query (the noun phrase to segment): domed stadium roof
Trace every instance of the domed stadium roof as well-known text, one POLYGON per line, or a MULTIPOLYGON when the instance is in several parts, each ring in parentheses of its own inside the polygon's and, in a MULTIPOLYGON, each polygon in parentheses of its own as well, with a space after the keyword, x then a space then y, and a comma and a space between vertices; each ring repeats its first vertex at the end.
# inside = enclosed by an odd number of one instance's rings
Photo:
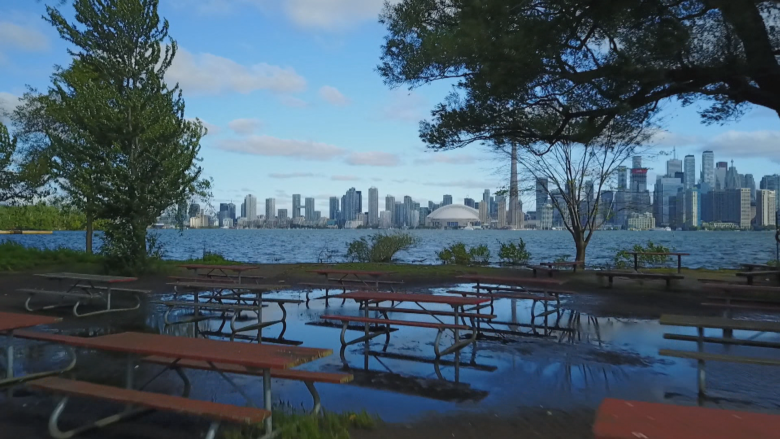
POLYGON ((447 220, 454 221, 479 221, 479 213, 476 209, 463 205, 457 204, 453 204, 438 208, 433 212, 429 214, 427 218, 432 220, 447 221, 447 220))

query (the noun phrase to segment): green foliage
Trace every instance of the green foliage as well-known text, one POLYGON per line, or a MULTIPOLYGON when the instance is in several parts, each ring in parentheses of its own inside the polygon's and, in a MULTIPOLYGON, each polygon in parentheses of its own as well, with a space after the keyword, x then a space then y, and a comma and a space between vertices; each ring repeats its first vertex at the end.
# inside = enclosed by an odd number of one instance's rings
MULTIPOLYGON (((349 412, 338 414, 326 411, 320 416, 310 414, 289 409, 273 410, 274 430, 278 431, 276 438, 283 439, 350 439, 350 429, 369 430, 375 428, 378 418, 372 416, 364 411, 357 413, 349 412)), ((264 430, 261 424, 236 429, 226 430, 222 439, 254 439, 263 435, 264 430)))
POLYGON ((50 249, 40 249, 31 247, 27 247, 13 241, 2 241, 0 244, 0 271, 14 271, 32 269, 55 266, 72 266, 75 264, 94 264, 102 262, 102 257, 96 255, 88 254, 85 252, 62 248, 50 249))
POLYGON ((776 267, 780 266, 780 264, 778 260, 771 260, 767 262, 767 265, 774 267, 776 267))
POLYGON ((552 261, 557 263, 564 262, 568 262, 571 255, 565 254, 563 254, 558 256, 552 261))
MULTIPOLYGON (((10 136, 7 127, 0 120, 0 202, 16 202, 29 199, 38 194, 43 194, 40 188, 44 183, 45 179, 41 170, 41 162, 35 161, 16 163, 18 139, 10 136)), ((6 116, 0 109, 0 118, 6 116)))
POLYGON ((491 254, 487 246, 483 244, 475 247, 467 248, 464 243, 458 242, 437 252, 437 257, 443 264, 460 265, 487 265, 490 261, 491 254))
MULTIPOLYGON (((86 222, 86 217, 84 213, 67 206, 59 206, 42 203, 28 205, 0 206, 0 230, 72 230, 84 230, 86 222)), ((103 225, 99 223, 95 227, 99 229, 103 225)))
POLYGON ((510 242, 507 243, 499 242, 500 248, 498 256, 504 264, 511 265, 520 265, 528 263, 531 257, 530 253, 526 248, 526 244, 522 238, 520 238, 518 243, 510 242))
POLYGON ((229 262, 221 253, 212 251, 205 250, 201 259, 200 260, 201 262, 211 264, 219 264, 229 262))
MULTIPOLYGON (((634 245, 632 249, 618 251, 614 259, 614 264, 616 268, 634 268, 634 255, 628 253, 631 251, 645 253, 667 253, 673 251, 664 246, 655 244, 650 240, 645 247, 639 244, 634 245)), ((672 259, 668 256, 648 255, 639 255, 637 260, 639 267, 644 267, 648 266, 665 264, 672 259)))
POLYGON ((368 237, 364 237, 354 240, 348 244, 346 256, 347 260, 354 262, 369 262, 390 263, 397 252, 409 250, 419 244, 419 238, 408 233, 400 232, 393 233, 376 233, 368 237))

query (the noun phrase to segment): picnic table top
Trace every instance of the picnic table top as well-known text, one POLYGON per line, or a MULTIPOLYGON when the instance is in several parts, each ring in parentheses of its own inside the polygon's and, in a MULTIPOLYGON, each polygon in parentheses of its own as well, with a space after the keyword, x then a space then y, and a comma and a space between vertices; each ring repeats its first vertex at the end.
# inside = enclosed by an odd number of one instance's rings
POLYGON ((455 278, 478 282, 487 282, 499 284, 522 286, 555 286, 564 284, 566 281, 555 279, 521 278, 509 277, 502 277, 478 275, 460 275, 455 278))
POLYGON ((138 279, 134 277, 113 276, 107 275, 81 274, 77 273, 59 272, 61 273, 48 273, 36 274, 35 276, 43 277, 48 279, 69 280, 88 281, 93 282, 110 284, 115 283, 121 283, 137 281, 138 279))
POLYGON ((61 318, 28 314, 24 314, 0 312, 0 332, 4 332, 19 329, 28 328, 40 325, 44 325, 53 324, 61 321, 61 318))
POLYGON ((660 324, 664 325, 726 329, 780 333, 780 322, 764 321, 737 320, 729 318, 721 317, 690 316, 672 315, 662 315, 659 320, 660 324))
POLYGON ((259 291, 259 292, 280 290, 286 287, 282 285, 267 285, 249 284, 227 283, 223 284, 212 282, 171 282, 166 285, 196 289, 211 290, 229 289, 230 290, 259 291))
POLYGON ((629 251, 628 254, 639 255, 662 256, 689 256, 690 254, 691 253, 673 252, 649 252, 633 251, 629 251))
POLYGON ((308 348, 302 347, 246 343, 143 333, 127 332, 118 334, 84 338, 74 342, 75 337, 70 337, 67 343, 79 347, 147 356, 163 356, 167 358, 214 362, 237 365, 260 369, 288 369, 333 354, 331 349, 308 348))
POLYGON ((194 270, 201 269, 220 270, 240 272, 262 268, 258 265, 229 265, 207 264, 182 264, 178 267, 182 268, 194 270))
POLYGON ((411 302, 437 304, 445 304, 455 306, 475 305, 490 302, 490 298, 448 296, 444 296, 428 294, 404 293, 377 292, 371 291, 357 291, 329 296, 332 298, 339 298, 352 299, 358 301, 366 301, 373 300, 382 301, 411 302))
POLYGON ((360 275, 364 275, 374 277, 385 275, 393 274, 396 272, 390 271, 368 271, 352 270, 330 269, 323 269, 319 270, 312 270, 308 272, 324 275, 331 274, 360 275))
POLYGON ((688 439, 720 439, 745 438, 762 439, 777 438, 780 425, 780 416, 775 415, 690 406, 683 406, 612 399, 605 399, 599 408, 593 430, 596 439, 643 438, 688 439))

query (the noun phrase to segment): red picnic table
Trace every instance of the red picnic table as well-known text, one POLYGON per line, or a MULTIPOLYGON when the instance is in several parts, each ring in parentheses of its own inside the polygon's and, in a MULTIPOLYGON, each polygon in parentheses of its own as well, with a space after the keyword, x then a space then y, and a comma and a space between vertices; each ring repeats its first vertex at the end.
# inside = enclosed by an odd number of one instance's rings
POLYGON ((45 376, 63 372, 73 367, 73 364, 65 370, 60 370, 52 372, 45 372, 18 377, 14 377, 14 330, 29 328, 41 325, 47 325, 59 322, 61 318, 35 315, 0 312, 0 333, 5 334, 7 343, 5 351, 6 359, 5 365, 6 369, 6 378, 0 381, 0 386, 13 384, 45 376))
POLYGON ((681 257, 690 255, 689 253, 667 252, 627 252, 628 254, 632 254, 634 257, 634 267, 635 271, 638 271, 638 255, 649 256, 676 256, 678 264, 677 263, 678 273, 682 272, 681 271, 681 257))
MULTIPOLYGON (((434 350, 437 358, 459 350, 469 344, 475 342, 479 332, 477 325, 468 326, 459 324, 458 320, 464 313, 461 308, 482 304, 491 301, 487 298, 441 296, 428 294, 398 293, 367 291, 357 291, 337 295, 333 298, 351 299, 361 304, 364 313, 363 317, 327 315, 320 317, 325 320, 342 321, 342 331, 341 335, 342 351, 349 345, 369 340, 383 334, 389 339, 391 325, 433 328, 439 330, 434 344, 434 350), (454 318, 454 324, 446 324, 440 321, 436 323, 405 320, 390 320, 387 316, 387 311, 383 312, 386 318, 370 318, 369 313, 371 309, 370 304, 377 304, 382 302, 402 303, 407 302, 415 303, 421 311, 434 317, 441 314, 434 310, 427 310, 422 304, 432 304, 449 305, 452 309, 451 314, 454 318), (347 342, 344 336, 350 322, 362 323, 366 326, 364 336, 347 342), (455 343, 441 352, 438 346, 442 335, 445 330, 453 330, 455 343), (385 325, 387 329, 370 334, 370 323, 385 325), (472 337, 465 340, 460 340, 459 331, 472 329, 472 337)), ((392 307, 392 311, 401 313, 410 311, 392 307)), ((488 319, 496 316, 484 316, 488 319)))
POLYGON ((391 271, 369 271, 353 270, 331 269, 322 269, 320 270, 312 270, 310 272, 325 276, 327 282, 333 282, 343 286, 346 283, 361 283, 365 286, 379 288, 380 284, 386 284, 390 285, 400 283, 402 281, 396 281, 380 280, 381 277, 387 276, 396 273, 391 271))
POLYGON ((683 406, 612 399, 605 399, 599 409, 594 423, 593 432, 596 439, 729 439, 741 438, 760 439, 780 439, 780 416, 767 414, 688 406, 683 406))
MULTIPOLYGON (((261 267, 257 265, 224 265, 202 264, 183 264, 178 267, 184 268, 193 272, 194 276, 206 278, 210 279, 214 278, 231 280, 235 279, 238 283, 242 283, 242 276, 244 272, 254 270, 260 269, 261 267), (206 272, 199 272, 202 270, 206 272)), ((256 279, 262 279, 262 277, 253 277, 256 279)))
MULTIPOLYGON (((252 406, 256 407, 251 398, 216 365, 243 366, 249 371, 262 370, 264 390, 264 407, 268 412, 265 418, 266 433, 272 432, 272 421, 270 413, 272 405, 271 386, 271 370, 292 368, 332 354, 332 350, 326 349, 244 343, 131 332, 94 337, 81 337, 50 335, 37 335, 28 331, 23 337, 37 340, 58 342, 69 346, 127 354, 126 389, 133 389, 133 373, 138 357, 163 357, 170 360, 170 365, 164 370, 175 369, 185 384, 185 397, 189 395, 190 382, 180 369, 188 367, 186 362, 190 360, 207 363, 204 369, 216 371, 252 406)), ((109 392, 113 387, 67 380, 47 378, 30 384, 34 387, 59 393, 83 395, 120 402, 109 392)), ((55 409, 50 418, 50 428, 55 428, 60 437, 69 437, 84 430, 80 427, 68 432, 62 432, 57 428, 59 417, 64 410, 68 399, 64 398, 55 409)), ((89 424, 89 428, 102 427, 137 414, 140 410, 125 410, 120 413, 89 424)), ((155 398, 177 398, 151 393, 139 401, 138 392, 134 392, 135 402, 151 401, 146 407, 160 409, 154 402, 155 398)), ((219 424, 213 424, 209 434, 215 434, 219 424)), ((240 411, 242 407, 235 406, 235 410, 240 411)), ((116 389, 118 396, 123 389, 116 389)), ((163 374, 155 375, 152 381, 163 374)), ((143 385, 140 390, 152 382, 143 385)), ((198 401, 192 403, 197 406, 198 401)), ((181 399, 189 404, 188 400, 181 399)))

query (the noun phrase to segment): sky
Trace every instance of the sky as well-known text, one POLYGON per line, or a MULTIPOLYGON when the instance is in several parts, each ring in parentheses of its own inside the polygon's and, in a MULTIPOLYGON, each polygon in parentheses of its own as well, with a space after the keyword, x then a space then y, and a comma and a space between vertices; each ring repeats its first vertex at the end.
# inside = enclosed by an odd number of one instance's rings
MULTIPOLYGON (((405 194, 424 205, 429 201, 440 202, 443 194, 451 194, 457 204, 465 197, 480 199, 485 188, 494 191, 509 183, 507 159, 494 156, 484 146, 474 145, 456 151, 428 152, 418 135, 419 121, 429 117, 431 109, 451 91, 448 84, 435 84, 413 90, 388 88, 376 71, 386 31, 377 19, 384 0, 160 0, 160 14, 170 21, 170 33, 180 48, 166 79, 181 86, 186 102, 186 117, 201 119, 210 132, 202 141, 201 157, 205 175, 213 179, 214 204, 231 201, 238 205, 248 193, 258 197, 258 210, 263 210, 265 198, 276 198, 276 208, 291 208, 293 193, 316 198, 316 208, 327 215, 329 196, 342 196, 351 186, 362 191, 366 207, 369 186, 378 187, 381 211, 386 194, 402 199, 405 194)), ((670 102, 664 106, 663 127, 653 142, 648 183, 654 182, 656 172, 664 173, 666 156, 658 153, 694 154, 700 167, 702 150, 714 149, 716 161, 733 161, 740 173, 753 173, 758 183, 762 175, 780 173, 780 120, 776 113, 755 107, 738 121, 722 126, 701 125, 696 106, 682 108, 670 102)), ((0 108, 11 109, 27 87, 47 88, 54 65, 69 65, 68 46, 42 17, 47 1, 1 0, 0 15, 0 108)), ((70 4, 58 6, 67 18, 73 16, 70 4)), ((533 194, 525 199, 526 210, 533 210, 533 194)))

